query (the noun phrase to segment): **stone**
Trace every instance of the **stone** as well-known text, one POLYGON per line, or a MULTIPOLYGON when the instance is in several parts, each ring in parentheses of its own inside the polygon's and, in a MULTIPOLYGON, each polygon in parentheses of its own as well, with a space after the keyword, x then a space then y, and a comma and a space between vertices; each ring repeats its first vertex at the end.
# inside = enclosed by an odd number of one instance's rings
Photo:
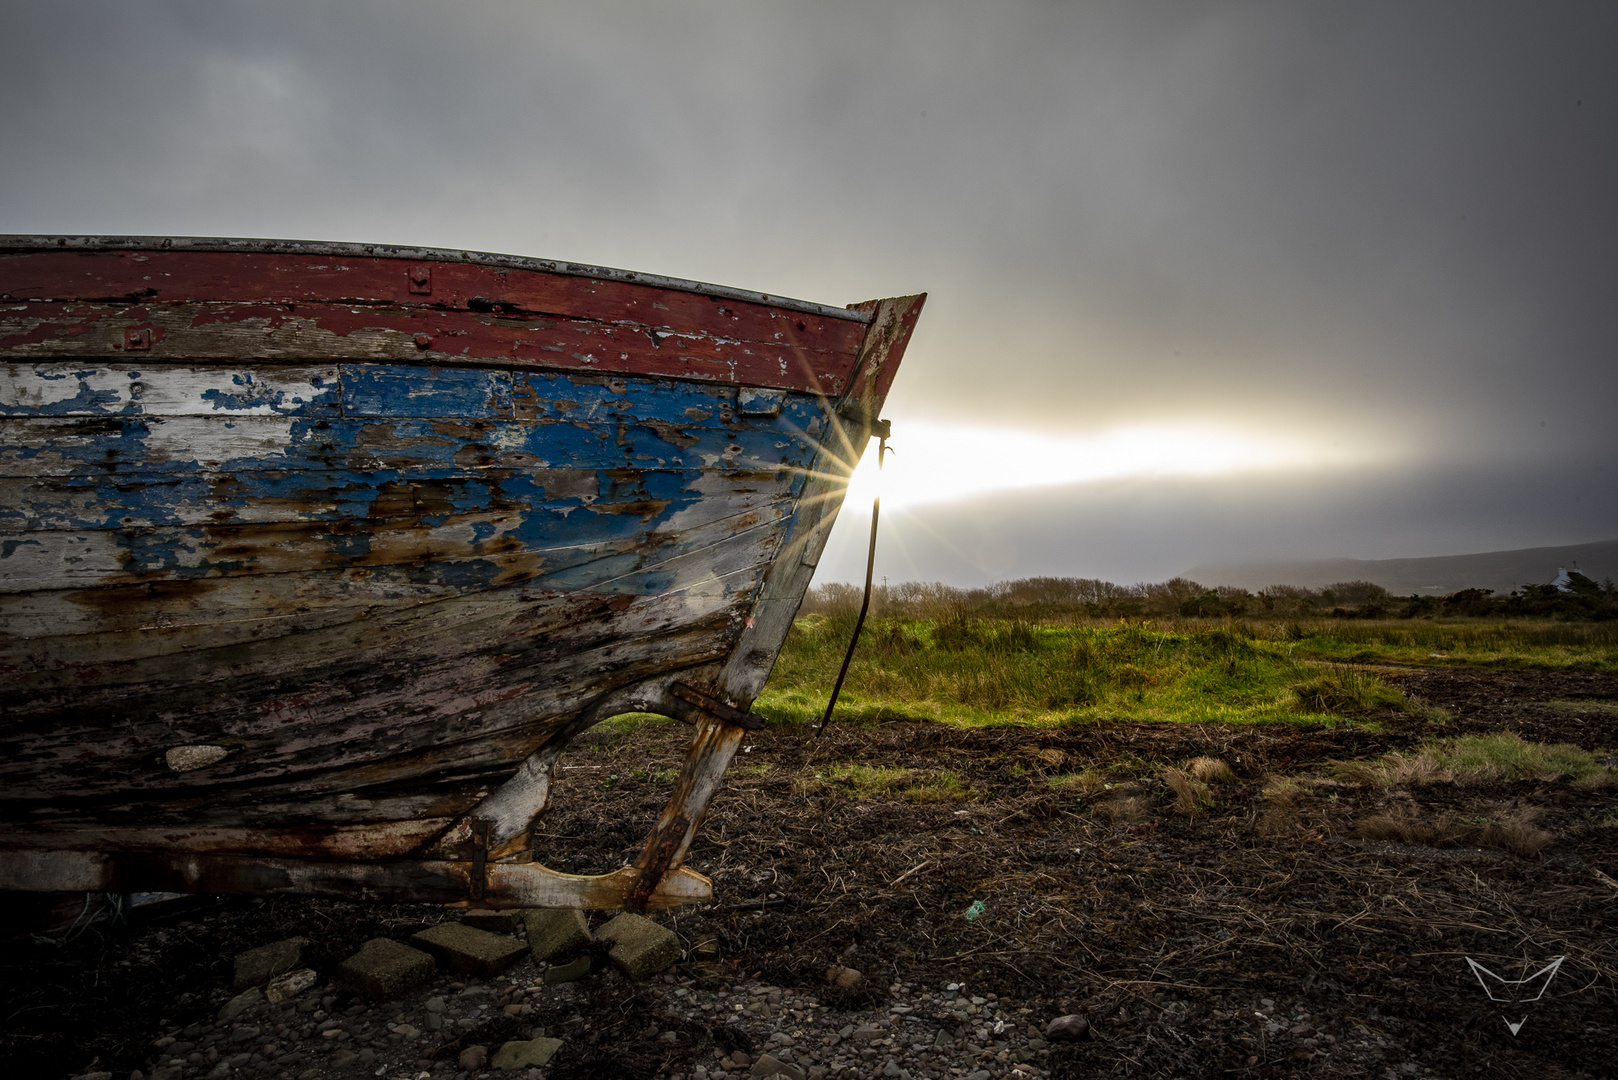
POLYGON ((304 950, 309 943, 305 937, 292 937, 242 953, 235 957, 234 964, 233 990, 238 993, 253 987, 261 987, 277 976, 297 969, 301 964, 304 950))
POLYGON ((359 1055, 353 1051, 345 1049, 340 1049, 333 1054, 330 1060, 333 1066, 342 1067, 352 1063, 357 1059, 359 1055))
POLYGON ((1085 1016, 1077 1014, 1069 1014, 1052 1020, 1045 1029, 1045 1039, 1052 1041, 1069 1041, 1089 1038, 1089 1022, 1085 1016))
POLYGON ((151 1080, 181 1080, 183 1072, 183 1066, 169 1066, 156 1069, 152 1072, 151 1080))
POLYGON ((586 955, 580 957, 569 963, 561 965, 553 965, 546 971, 544 979, 546 984, 558 984, 575 981, 585 976, 591 969, 592 961, 590 956, 586 955))
POLYGON ((500 1047, 489 1064, 493 1069, 514 1070, 545 1066, 563 1043, 560 1039, 542 1037, 526 1041, 508 1041, 500 1047))
POLYGON ((443 923, 412 935, 410 943, 432 954, 452 972, 486 979, 495 977, 518 961, 527 950, 523 944, 507 936, 476 929, 459 923, 443 923))
POLYGON ((264 993, 257 987, 253 987, 245 991, 237 994, 218 1011, 217 1022, 223 1024, 234 1020, 250 1008, 264 1001, 264 993))
POLYGON ((457 1061, 460 1068, 469 1071, 483 1070, 487 1063, 487 1048, 480 1045, 467 1047, 460 1052, 457 1061))
POLYGON ((805 1075, 802 1070, 793 1065, 785 1063, 768 1054, 761 1054, 753 1064, 749 1072, 750 1077, 768 1077, 777 1076, 793 1080, 805 1080, 805 1075))
POLYGON ((835 965, 826 969, 825 978, 827 984, 846 989, 856 986, 863 981, 863 974, 856 969, 839 965, 835 965))
POLYGON ((305 968, 278 976, 270 981, 264 989, 265 998, 271 1003, 279 1003, 291 999, 314 986, 318 980, 318 975, 314 970, 305 968))
POLYGON ((642 916, 626 912, 615 917, 600 929, 597 936, 600 940, 613 942, 608 958, 632 981, 641 981, 670 967, 680 959, 681 952, 678 939, 673 932, 642 916))
POLYGON ((436 966, 431 955, 388 938, 375 938, 363 944, 359 950, 339 965, 335 972, 340 981, 379 1001, 397 998, 430 981, 436 973, 436 966))
POLYGON ((586 946, 592 939, 583 912, 573 908, 559 909, 536 908, 523 911, 529 947, 535 960, 543 962, 586 946))
POLYGON ((518 908, 508 909, 487 909, 467 911, 460 920, 461 924, 476 929, 503 934, 513 934, 523 921, 524 909, 518 908))
POLYGON ((967 1080, 992 1080, 992 1075, 988 1069, 981 1069, 967 1074, 967 1080))

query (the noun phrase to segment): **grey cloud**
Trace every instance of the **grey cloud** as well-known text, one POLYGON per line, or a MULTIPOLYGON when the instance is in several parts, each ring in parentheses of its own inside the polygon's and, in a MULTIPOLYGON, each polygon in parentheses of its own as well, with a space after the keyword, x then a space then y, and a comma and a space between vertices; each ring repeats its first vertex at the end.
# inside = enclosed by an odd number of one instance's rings
MULTIPOLYGON (((1618 66, 1611 62, 1618 8, 1602 3, 1088 3, 538 4, 534 3, 10 3, 5 13, 0 230, 289 236, 432 244, 593 261, 839 302, 926 288, 933 298, 890 405, 894 418, 938 417, 1061 431, 1184 419, 1314 432, 1327 441, 1411 447, 1402 472, 1364 482, 1435 483, 1459 470, 1537 470, 1543 481, 1618 459, 1611 403, 1618 399, 1618 66)), ((1440 512, 1367 494, 1364 512, 1417 542, 1405 516, 1440 512)), ((1526 544, 1585 519, 1557 509, 1550 520, 1517 526, 1526 544)), ((1337 532, 1287 532, 1301 546, 1337 532)))

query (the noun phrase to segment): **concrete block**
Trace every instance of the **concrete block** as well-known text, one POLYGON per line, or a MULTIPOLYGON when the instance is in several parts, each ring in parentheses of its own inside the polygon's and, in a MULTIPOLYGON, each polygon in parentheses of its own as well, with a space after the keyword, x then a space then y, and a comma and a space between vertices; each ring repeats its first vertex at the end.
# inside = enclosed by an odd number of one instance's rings
POLYGON ((413 934, 411 943, 432 954, 450 971, 479 978, 492 978, 517 962, 527 950, 523 944, 509 937, 480 930, 457 923, 444 923, 413 934))
POLYGON ((494 933, 513 934, 524 919, 525 909, 517 908, 510 909, 488 909, 467 911, 460 920, 462 925, 494 933))
POLYGON ((341 963, 336 970, 337 979, 376 1000, 388 1000, 401 996, 431 980, 437 971, 431 955, 388 938, 376 938, 367 942, 352 956, 341 963))
POLYGON ((534 908, 524 912, 529 947, 535 960, 542 962, 588 945, 592 938, 582 911, 569 908, 534 908))
POLYGON ((265 1000, 263 991, 256 987, 252 987, 247 990, 236 995, 219 1010, 216 1018, 218 1023, 223 1024, 234 1020, 250 1008, 261 1003, 265 1000))
POLYGON ((611 920, 596 933, 599 939, 613 943, 608 957, 631 980, 640 981, 669 967, 680 960, 681 952, 676 934, 652 921, 632 913, 622 913, 611 920))
POLYGON ((303 953, 308 944, 307 938, 293 937, 242 953, 235 957, 233 987, 234 991, 239 993, 256 986, 263 986, 275 977, 297 969, 301 966, 303 953))
POLYGON ((551 985, 574 981, 584 977, 591 970, 592 962, 590 956, 585 955, 565 964, 551 966, 545 973, 544 982, 551 985))
POLYGON ((756 1078, 781 1077, 785 1080, 804 1080, 805 1075, 802 1070, 793 1065, 781 1062, 768 1054, 763 1054, 753 1063, 748 1076, 756 1078))
POLYGON ((504 1043, 495 1054, 490 1064, 491 1068, 503 1070, 515 1070, 545 1066, 562 1044, 561 1040, 552 1038, 538 1038, 528 1041, 511 1041, 504 1043))

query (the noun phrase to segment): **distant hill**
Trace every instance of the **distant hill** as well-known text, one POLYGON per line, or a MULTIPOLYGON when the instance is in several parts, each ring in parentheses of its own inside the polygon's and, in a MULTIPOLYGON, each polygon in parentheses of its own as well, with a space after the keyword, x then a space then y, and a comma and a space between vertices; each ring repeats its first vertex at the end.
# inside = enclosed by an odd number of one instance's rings
POLYGON ((1466 588, 1486 588, 1505 594, 1525 584, 1549 583, 1560 567, 1574 568, 1598 582, 1608 578, 1618 579, 1618 539, 1594 543, 1448 556, 1373 560, 1333 559, 1201 564, 1182 575, 1208 586, 1226 585, 1256 590, 1276 583, 1317 588, 1337 582, 1365 580, 1382 586, 1397 595, 1445 595, 1466 588))

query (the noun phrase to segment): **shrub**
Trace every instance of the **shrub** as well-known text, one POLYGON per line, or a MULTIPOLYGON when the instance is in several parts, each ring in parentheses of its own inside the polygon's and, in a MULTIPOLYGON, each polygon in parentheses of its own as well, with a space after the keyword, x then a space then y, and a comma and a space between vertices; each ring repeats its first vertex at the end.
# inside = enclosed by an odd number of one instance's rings
POLYGON ((1352 668, 1332 666, 1327 668, 1316 678, 1294 685, 1291 690, 1302 710, 1317 713, 1338 713, 1368 711, 1382 706, 1401 707, 1407 702, 1403 693, 1387 685, 1374 676, 1352 668))

